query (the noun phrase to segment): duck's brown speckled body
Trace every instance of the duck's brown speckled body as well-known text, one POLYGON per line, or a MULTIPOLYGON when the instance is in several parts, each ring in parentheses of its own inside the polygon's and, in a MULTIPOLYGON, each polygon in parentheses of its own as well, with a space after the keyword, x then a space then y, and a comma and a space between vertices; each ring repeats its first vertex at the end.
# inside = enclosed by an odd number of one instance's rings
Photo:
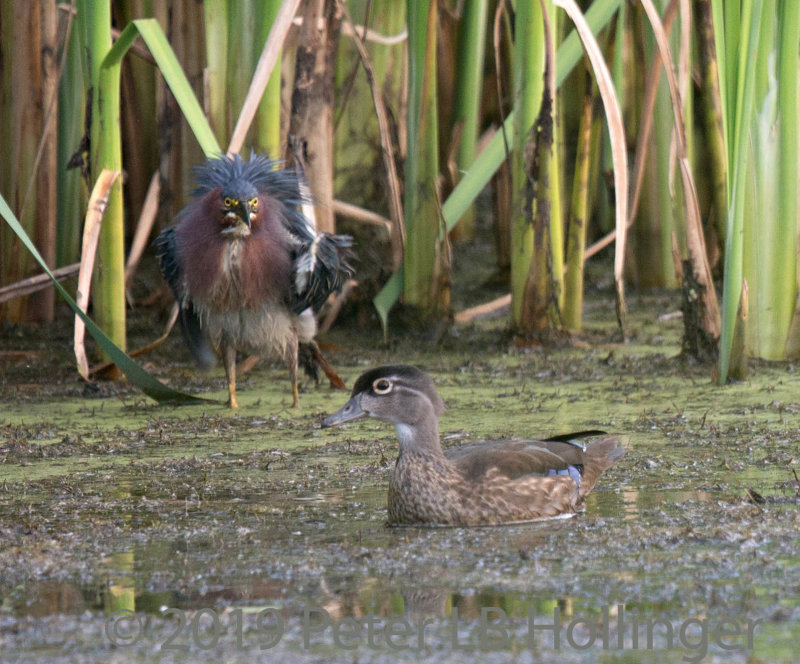
POLYGON ((574 513, 604 471, 626 453, 615 437, 603 437, 585 446, 573 439, 597 432, 561 436, 548 440, 512 440, 476 443, 443 452, 439 441, 438 419, 445 407, 429 376, 414 367, 399 365, 381 367, 366 372, 356 382, 351 399, 343 408, 325 420, 324 425, 330 426, 368 415, 396 424, 400 446, 400 453, 389 485, 388 508, 390 524, 491 525, 541 519, 574 513))

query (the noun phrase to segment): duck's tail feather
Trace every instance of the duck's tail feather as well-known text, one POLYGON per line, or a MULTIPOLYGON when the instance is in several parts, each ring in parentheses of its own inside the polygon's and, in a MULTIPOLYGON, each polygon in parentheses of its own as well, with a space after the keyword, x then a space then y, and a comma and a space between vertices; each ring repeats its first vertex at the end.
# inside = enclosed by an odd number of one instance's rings
POLYGON ((620 445, 620 439, 616 437, 608 437, 599 440, 587 446, 585 452, 579 492, 580 499, 582 499, 589 493, 596 483, 603 471, 610 467, 626 454, 626 449, 620 445))

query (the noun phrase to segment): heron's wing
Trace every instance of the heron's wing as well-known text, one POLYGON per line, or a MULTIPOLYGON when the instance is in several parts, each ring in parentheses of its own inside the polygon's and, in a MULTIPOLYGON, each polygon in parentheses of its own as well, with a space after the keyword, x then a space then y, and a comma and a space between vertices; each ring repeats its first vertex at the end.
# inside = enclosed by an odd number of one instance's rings
POLYGON ((175 232, 177 227, 173 226, 161 232, 154 241, 156 255, 162 274, 170 287, 179 307, 179 321, 184 338, 196 363, 201 369, 206 370, 214 366, 217 360, 216 354, 206 338, 201 326, 201 322, 190 300, 186 297, 183 279, 183 270, 175 232))
POLYGON ((310 307, 316 312, 321 308, 331 293, 340 290, 346 281, 353 276, 354 271, 350 263, 352 240, 351 236, 322 233, 317 233, 311 242, 296 245, 293 257, 293 287, 292 308, 295 313, 299 313, 310 307))
POLYGON ((162 275, 172 291, 176 300, 180 302, 183 298, 182 268, 176 245, 175 225, 162 231, 156 238, 153 243, 155 249, 155 253, 162 275))
MULTIPOLYGON (((251 176, 261 194, 267 196, 279 205, 282 223, 288 237, 288 245, 292 261, 292 290, 289 300, 290 307, 297 314, 311 307, 315 311, 319 310, 332 292, 339 290, 354 273, 350 263, 352 240, 350 236, 318 232, 314 221, 311 195, 301 170, 275 168, 275 162, 264 161, 251 176)), ((258 163, 258 158, 252 155, 249 164, 258 163)))
POLYGON ((332 292, 340 290, 346 281, 353 276, 354 271, 350 262, 352 258, 352 237, 348 235, 333 234, 317 231, 313 211, 311 195, 302 172, 295 172, 297 186, 298 198, 291 207, 287 206, 285 215, 286 227, 291 239, 293 268, 293 289, 291 307, 295 313, 299 313, 310 307, 316 312, 320 310, 332 292))

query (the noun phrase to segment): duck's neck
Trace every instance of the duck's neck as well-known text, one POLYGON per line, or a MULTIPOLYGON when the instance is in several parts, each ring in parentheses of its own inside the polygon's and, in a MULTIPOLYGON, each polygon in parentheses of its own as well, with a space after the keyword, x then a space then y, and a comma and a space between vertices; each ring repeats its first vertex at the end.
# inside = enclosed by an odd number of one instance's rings
POLYGON ((434 417, 420 419, 416 424, 396 423, 396 429, 399 441, 401 458, 404 454, 423 453, 432 454, 438 456, 443 456, 442 450, 439 439, 438 418, 434 417))

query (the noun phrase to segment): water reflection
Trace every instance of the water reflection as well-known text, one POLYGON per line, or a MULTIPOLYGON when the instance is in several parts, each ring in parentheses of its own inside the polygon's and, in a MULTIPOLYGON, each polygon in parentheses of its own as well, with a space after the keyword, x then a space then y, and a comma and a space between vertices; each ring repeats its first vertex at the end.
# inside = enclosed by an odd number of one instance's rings
MULTIPOLYGON (((594 661, 599 652, 641 662, 646 655, 657 655, 657 661, 700 661, 709 652, 725 656, 724 661, 746 661, 753 652, 759 623, 735 607, 708 602, 687 608, 680 603, 612 602, 577 596, 536 597, 522 593, 500 593, 486 589, 402 588, 381 577, 358 578, 345 590, 320 578, 317 586, 307 585, 303 594, 287 595, 285 586, 275 581, 260 579, 196 596, 136 589, 134 606, 121 606, 134 596, 134 588, 125 582, 81 588, 68 584, 42 584, 38 600, 17 610, 18 617, 41 618, 45 627, 26 643, 41 654, 72 651, 99 652, 121 647, 132 661, 145 661, 154 651, 174 648, 199 655, 211 649, 235 662, 245 655, 256 656, 265 648, 288 659, 266 659, 262 661, 291 661, 291 654, 341 655, 355 651, 368 657, 385 655, 406 648, 419 654, 445 653, 526 652, 561 661, 594 661), (710 626, 723 624, 727 640, 717 640, 710 626), (53 614, 76 616, 76 620, 61 618, 59 624, 47 619, 53 614)), ((19 645, 7 629, 0 631, 0 641, 13 652, 19 645)))

